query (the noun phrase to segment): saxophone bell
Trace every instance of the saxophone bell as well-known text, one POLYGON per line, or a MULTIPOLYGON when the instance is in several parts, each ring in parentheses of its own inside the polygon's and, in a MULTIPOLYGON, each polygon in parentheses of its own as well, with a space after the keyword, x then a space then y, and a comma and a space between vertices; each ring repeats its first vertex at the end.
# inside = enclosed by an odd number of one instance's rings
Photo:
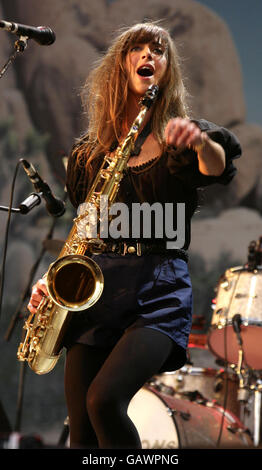
POLYGON ((98 265, 93 259, 83 255, 68 255, 60 258, 50 265, 47 275, 46 284, 49 295, 55 304, 70 311, 81 311, 89 308, 98 301, 103 291, 104 281, 103 273, 98 265))

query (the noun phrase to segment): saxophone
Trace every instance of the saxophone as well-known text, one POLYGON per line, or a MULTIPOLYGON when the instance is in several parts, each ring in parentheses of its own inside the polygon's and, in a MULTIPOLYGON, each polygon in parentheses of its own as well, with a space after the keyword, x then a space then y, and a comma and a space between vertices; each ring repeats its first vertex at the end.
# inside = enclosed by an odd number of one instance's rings
MULTIPOLYGON (((103 274, 99 266, 92 258, 88 257, 85 253, 97 254, 102 253, 106 248, 106 244, 99 236, 92 238, 85 237, 79 227, 88 214, 86 211, 74 219, 74 224, 64 245, 56 261, 50 265, 46 275, 46 283, 48 295, 43 297, 35 313, 30 313, 24 324, 23 329, 26 330, 23 342, 18 346, 17 356, 19 361, 27 361, 30 368, 37 374, 44 374, 50 372, 55 366, 63 351, 63 340, 73 312, 87 309, 97 302, 103 292, 104 282, 103 274)), ((136 139, 147 112, 156 98, 158 91, 158 85, 151 85, 140 102, 141 109, 124 140, 117 148, 113 157, 106 155, 89 191, 85 202, 90 204, 99 209, 100 198, 105 195, 108 199, 108 208, 115 201, 120 183, 124 175, 125 169, 136 139)))

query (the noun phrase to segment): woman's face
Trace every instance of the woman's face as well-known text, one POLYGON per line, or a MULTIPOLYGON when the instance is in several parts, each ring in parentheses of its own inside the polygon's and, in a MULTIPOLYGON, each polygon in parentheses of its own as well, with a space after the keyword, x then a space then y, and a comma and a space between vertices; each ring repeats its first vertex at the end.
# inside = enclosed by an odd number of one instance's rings
POLYGON ((128 77, 129 88, 135 95, 140 96, 144 95, 149 86, 153 84, 159 84, 165 73, 167 68, 167 58, 166 47, 158 41, 152 41, 149 43, 137 43, 132 45, 129 50, 126 57, 126 64, 125 64, 128 77))

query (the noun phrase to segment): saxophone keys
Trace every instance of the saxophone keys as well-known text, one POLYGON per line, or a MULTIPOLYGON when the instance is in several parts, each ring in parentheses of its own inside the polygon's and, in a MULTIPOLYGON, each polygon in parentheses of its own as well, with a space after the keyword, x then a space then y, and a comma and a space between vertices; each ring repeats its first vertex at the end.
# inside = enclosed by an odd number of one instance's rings
POLYGON ((24 343, 20 343, 17 353, 17 358, 18 356, 19 361, 25 361, 26 359, 26 352, 24 352, 24 343))
POLYGON ((37 337, 33 337, 31 341, 32 344, 35 348, 37 346, 39 342, 39 338, 37 337))

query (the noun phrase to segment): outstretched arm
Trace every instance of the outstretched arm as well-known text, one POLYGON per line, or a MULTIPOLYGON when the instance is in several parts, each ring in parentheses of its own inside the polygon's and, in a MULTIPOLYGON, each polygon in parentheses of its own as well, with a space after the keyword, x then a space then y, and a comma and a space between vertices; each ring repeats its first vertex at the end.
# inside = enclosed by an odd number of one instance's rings
POLYGON ((202 132, 196 124, 188 119, 184 118, 173 118, 168 123, 165 130, 166 143, 182 150, 184 148, 188 147, 192 148, 196 151, 199 163, 199 170, 203 175, 220 176, 223 172, 225 168, 225 152, 221 145, 210 139, 206 132, 202 132))

